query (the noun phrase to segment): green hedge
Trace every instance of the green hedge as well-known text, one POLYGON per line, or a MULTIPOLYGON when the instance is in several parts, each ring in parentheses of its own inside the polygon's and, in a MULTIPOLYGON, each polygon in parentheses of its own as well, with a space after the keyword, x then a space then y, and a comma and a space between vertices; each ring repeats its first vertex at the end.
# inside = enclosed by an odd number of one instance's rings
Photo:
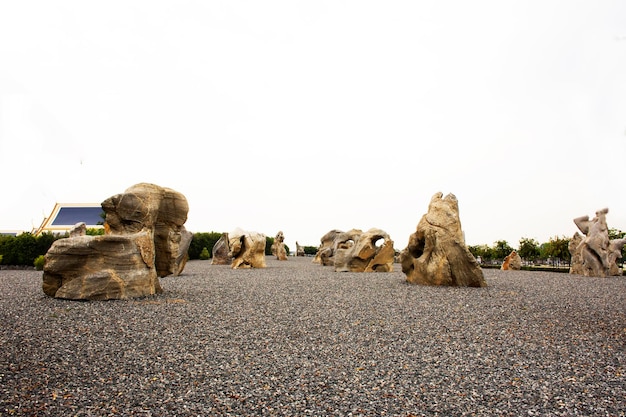
MULTIPOLYGON (((49 233, 45 233, 39 236, 35 236, 30 233, 24 233, 17 236, 0 236, 0 264, 4 265, 21 266, 34 266, 36 258, 45 255, 55 240, 67 237, 67 234, 59 235, 49 233)), ((207 233, 194 233, 188 251, 189 259, 200 259, 206 257, 206 252, 202 254, 204 248, 212 256, 213 248, 215 244, 221 237, 223 233, 213 232, 207 233)), ((266 237, 266 255, 271 255, 271 247, 274 241, 273 237, 266 237)), ((87 235, 100 235, 104 233, 103 229, 87 229, 87 235)), ((289 252, 289 248, 285 245, 287 252, 289 252)))

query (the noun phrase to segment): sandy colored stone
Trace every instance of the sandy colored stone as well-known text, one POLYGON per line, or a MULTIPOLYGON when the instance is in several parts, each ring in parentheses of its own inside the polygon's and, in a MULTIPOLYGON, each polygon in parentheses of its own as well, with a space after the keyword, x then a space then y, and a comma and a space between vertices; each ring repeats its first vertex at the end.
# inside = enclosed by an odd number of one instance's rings
POLYGON ((55 241, 45 256, 42 288, 45 294, 53 297, 80 300, 127 299, 157 294, 162 291, 158 278, 169 275, 180 275, 187 261, 187 252, 193 235, 183 227, 187 218, 188 206, 185 196, 175 190, 141 182, 129 188, 123 193, 115 195, 102 202, 102 207, 106 215, 104 236, 87 236, 77 227, 70 237, 55 241))
POLYGON ((427 212, 420 220, 414 233, 410 236, 408 245, 402 252, 400 256, 402 270, 406 275, 407 282, 415 284, 431 285, 483 287, 487 285, 480 267, 476 260, 467 247, 464 241, 459 214, 458 201, 452 193, 444 197, 442 193, 436 193, 431 199, 427 212))
POLYGON ((233 259, 231 265, 231 269, 246 268, 266 268, 266 263, 265 256, 266 238, 264 234, 256 232, 244 231, 238 228, 229 234, 229 244, 230 250, 229 254, 233 259))

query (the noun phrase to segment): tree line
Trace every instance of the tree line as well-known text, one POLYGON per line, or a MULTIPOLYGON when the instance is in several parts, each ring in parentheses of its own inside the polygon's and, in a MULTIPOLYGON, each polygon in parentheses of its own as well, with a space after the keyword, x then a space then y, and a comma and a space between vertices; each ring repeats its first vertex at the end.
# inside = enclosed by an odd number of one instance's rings
MULTIPOLYGON (((483 263, 501 263, 514 249, 525 262, 540 264, 553 264, 558 265, 565 264, 569 265, 571 257, 569 249, 569 244, 572 238, 554 236, 547 242, 541 244, 535 239, 524 237, 520 239, 519 244, 516 248, 511 247, 506 240, 499 240, 494 242, 493 246, 483 245, 468 246, 469 251, 478 259, 479 257, 483 263)), ((626 234, 625 232, 612 228, 608 231, 610 240, 623 238, 626 234)), ((622 250, 622 260, 626 260, 626 245, 622 250)))

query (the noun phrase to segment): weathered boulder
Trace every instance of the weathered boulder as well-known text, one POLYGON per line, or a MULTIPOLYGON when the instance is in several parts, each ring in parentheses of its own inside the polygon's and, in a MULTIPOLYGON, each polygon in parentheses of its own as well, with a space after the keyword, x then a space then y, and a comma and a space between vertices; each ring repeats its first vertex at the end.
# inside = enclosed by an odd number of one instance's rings
POLYGON ((229 243, 229 238, 228 233, 222 233, 221 237, 218 240, 213 247, 212 252, 212 265, 229 265, 232 263, 233 259, 229 252, 230 252, 229 243))
POLYGON ((402 270, 406 275, 406 279, 409 283, 429 285, 484 287, 487 285, 480 266, 465 244, 461 226, 457 199, 452 193, 444 197, 440 191, 432 197, 427 212, 421 219, 417 226, 415 233, 410 236, 408 245, 402 252, 400 258, 402 270))
POLYGON ((333 229, 324 235, 320 240, 320 245, 312 262, 314 263, 318 263, 325 266, 334 265, 334 254, 335 240, 337 236, 343 233, 341 230, 333 229))
POLYGON ((81 300, 127 299, 150 295, 162 292, 158 277, 181 273, 187 260, 187 251, 193 235, 184 228, 189 205, 183 195, 171 189, 141 182, 131 187, 123 193, 110 197, 101 203, 106 216, 105 223, 105 236, 86 236, 79 233, 71 237, 55 241, 45 256, 45 260, 42 286, 44 293, 52 297, 81 300))
POLYGON ((393 272, 394 254, 393 242, 387 233, 380 229, 372 228, 366 232, 356 229, 337 235, 335 242, 335 251, 334 261, 335 271, 340 272, 393 272), (378 245, 376 244, 382 240, 382 244, 378 245))
POLYGON ((516 251, 512 251, 509 255, 506 256, 501 266, 501 270, 520 270, 521 268, 522 259, 516 251))
POLYGON ((621 271, 617 264, 617 259, 621 259, 621 252, 622 248, 626 243, 626 239, 609 239, 608 228, 606 217, 608 213, 608 208, 604 208, 597 211, 595 217, 590 220, 588 216, 582 216, 574 219, 574 222, 581 232, 585 235, 575 247, 573 242, 571 242, 569 248, 572 255, 572 263, 570 267, 570 273, 593 277, 598 277, 617 276, 621 275, 621 271))
POLYGON ((287 260, 287 255, 284 242, 284 235, 282 231, 279 231, 275 237, 274 241, 271 247, 271 253, 279 260, 287 260))
POLYGON ((43 282, 42 286, 44 293, 52 297, 76 300, 101 300, 134 298, 157 294, 162 292, 154 264, 154 246, 152 233, 148 231, 141 231, 136 233, 125 235, 82 236, 56 240, 45 256, 43 282))
POLYGON ((230 250, 229 254, 233 259, 231 265, 231 269, 246 268, 266 268, 266 262, 265 257, 266 237, 263 233, 244 231, 238 228, 229 234, 229 244, 230 250))
POLYGON ((189 209, 188 203, 183 194, 171 189, 148 183, 140 183, 129 188, 124 193, 113 196, 102 202, 102 207, 105 213, 110 234, 129 234, 144 230, 152 230, 154 237, 155 255, 157 275, 161 277, 179 273, 182 259, 186 263, 186 256, 192 236, 184 227, 189 209))
POLYGON ((304 246, 300 245, 296 240, 296 256, 299 257, 304 257, 305 255, 304 246))

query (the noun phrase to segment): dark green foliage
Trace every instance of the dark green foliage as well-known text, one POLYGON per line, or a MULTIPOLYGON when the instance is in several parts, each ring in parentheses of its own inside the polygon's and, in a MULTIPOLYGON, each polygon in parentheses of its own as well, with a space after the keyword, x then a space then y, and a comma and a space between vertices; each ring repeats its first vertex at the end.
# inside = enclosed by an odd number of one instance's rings
POLYGON ((317 253, 318 249, 318 247, 312 246, 304 246, 304 251, 305 255, 309 255, 313 256, 317 253))
POLYGON ((534 239, 522 238, 519 242, 518 254, 522 259, 530 261, 535 261, 540 255, 540 246, 538 242, 534 239))
POLYGON ((499 240, 494 243, 493 254, 492 254, 494 259, 497 259, 502 260, 507 256, 513 251, 513 248, 509 245, 507 241, 503 240, 499 240))
POLYGON ((36 258, 46 253, 54 241, 62 237, 51 233, 45 233, 37 237, 30 233, 24 233, 17 236, 2 236, 0 239, 0 255, 2 255, 2 264, 7 265, 33 266, 36 258))
POLYGON ((45 257, 44 255, 40 255, 35 259, 34 263, 35 269, 39 271, 43 270, 44 265, 45 261, 45 257))
POLYGON ((272 253, 271 248, 274 242, 274 238, 272 237, 266 236, 266 240, 265 255, 272 255, 272 253))
POLYGON ((481 258, 483 262, 488 262, 492 260, 493 256, 494 250, 487 245, 484 244, 482 245, 469 246, 468 248, 471 254, 476 258, 481 258))
POLYGON ((556 236, 552 238, 551 237, 549 242, 541 245, 542 257, 546 259, 551 259, 555 264, 568 263, 570 262, 571 256, 569 250, 569 245, 570 239, 565 237, 560 237, 556 236))
POLYGON ((208 233, 204 232, 202 233, 194 233, 191 241, 190 246, 188 251, 189 259, 201 259, 200 256, 204 248, 206 248, 211 258, 213 249, 215 244, 221 237, 223 233, 213 232, 208 233))

